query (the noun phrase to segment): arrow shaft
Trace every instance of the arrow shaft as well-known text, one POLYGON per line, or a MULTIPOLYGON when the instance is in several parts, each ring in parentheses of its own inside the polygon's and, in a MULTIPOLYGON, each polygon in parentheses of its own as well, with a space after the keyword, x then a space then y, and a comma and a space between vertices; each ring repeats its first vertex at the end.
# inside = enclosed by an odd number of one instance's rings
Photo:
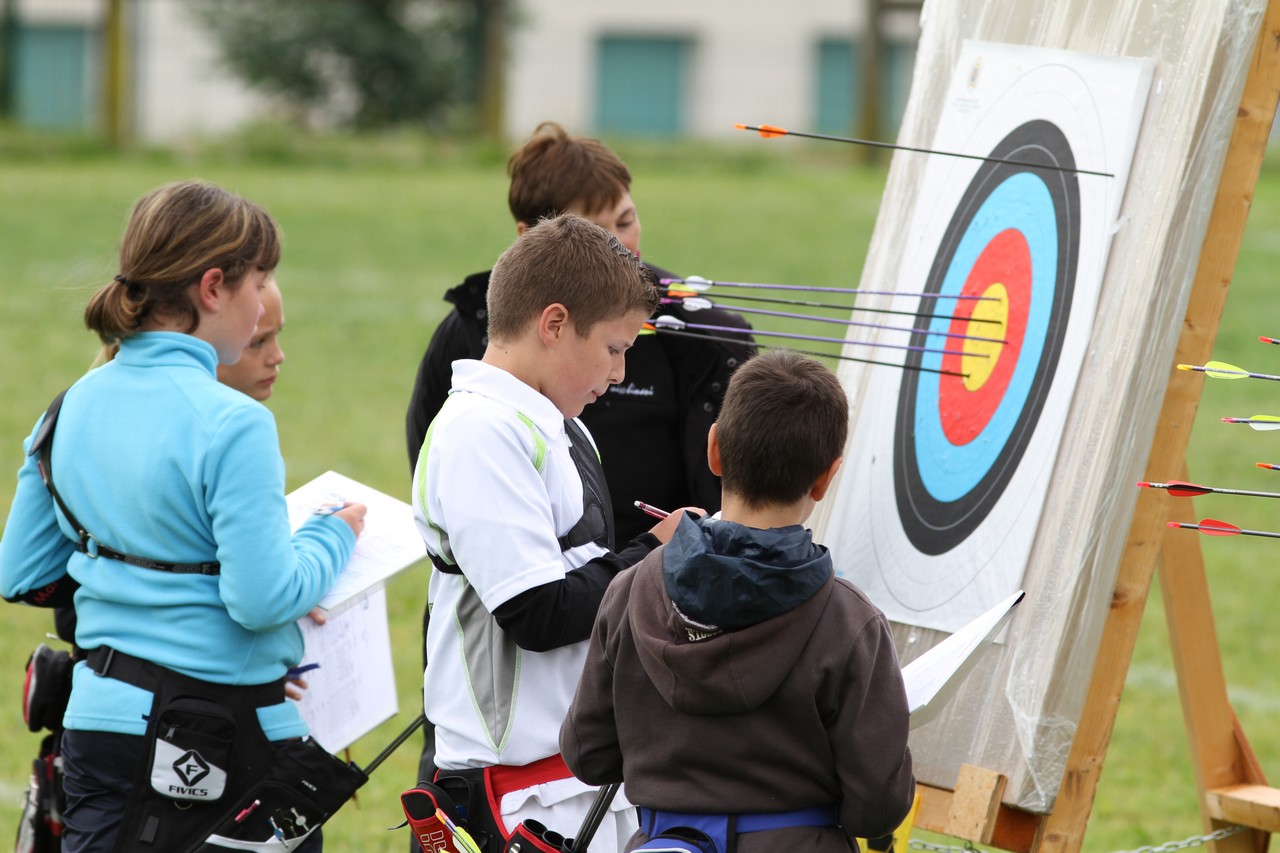
POLYGON ((1194 496, 1194 494, 1220 494, 1255 497, 1272 498, 1280 498, 1280 493, 1215 487, 1186 483, 1153 483, 1146 484, 1151 488, 1164 489, 1174 493, 1181 491, 1187 493, 1179 496, 1194 496))
MULTIPOLYGON (((756 337, 763 336, 841 344, 851 343, 876 348, 905 350, 946 355, 964 356, 969 354, 961 350, 952 350, 876 342, 848 341, 842 338, 809 335, 753 329, 750 334, 756 337)), ((742 332, 739 328, 684 322, 687 328, 707 331, 728 332, 742 332)), ((659 332, 663 328, 658 326, 659 332)))
POLYGON ((1226 378, 1230 379, 1241 378, 1250 378, 1274 381, 1280 381, 1280 375, 1275 375, 1252 372, 1231 366, 1217 366, 1211 365, 1178 365, 1179 369, 1202 372, 1213 378, 1226 378))
POLYGON ((839 310, 903 316, 924 319, 960 320, 972 323, 981 323, 1003 325, 1001 320, 976 317, 968 317, 952 314, 941 314, 881 308, 864 307, 856 305, 846 305, 797 300, 743 295, 734 293, 718 294, 718 300, 751 302, 839 310))
POLYGON ((836 318, 821 317, 821 316, 754 308, 735 307, 735 310, 741 313, 829 323, 855 327, 868 328, 880 330, 946 337, 954 339, 1003 344, 1008 343, 1004 339, 953 332, 938 331, 925 328, 906 327, 836 318))
MULTIPOLYGON (((967 374, 956 371, 872 360, 845 355, 798 349, 756 342, 758 347, 788 349, 806 355, 903 369, 954 376, 964 378, 967 374)), ((709 335, 666 328, 661 328, 656 331, 660 334, 671 335, 730 343, 743 343, 739 339, 709 335)))
POLYGON ((1261 491, 1244 490, 1221 488, 1212 488, 1211 492, 1218 494, 1222 494, 1242 496, 1270 498, 1280 498, 1280 493, 1265 492, 1261 491))
MULTIPOLYGON (((905 292, 817 286, 720 281, 706 281, 707 285, 717 287, 832 293, 915 297, 922 298, 988 301, 1000 301, 999 297, 963 294, 948 294, 916 292, 905 292)), ((685 280, 680 278, 664 278, 659 281, 659 285, 685 284, 685 280)))
POLYGON ((1169 522, 1169 526, 1174 526, 1185 529, 1196 530, 1211 535, 1248 535, 1269 538, 1280 538, 1280 532, 1252 530, 1234 527, 1229 528, 1203 524, 1176 522, 1169 522))
POLYGON ((970 154, 917 147, 879 141, 787 130, 780 128, 742 125, 742 129, 770 135, 783 135, 860 145, 877 148, 945 156, 1028 167, 1068 173, 1091 175, 1103 177, 1115 177, 1113 173, 1035 163, 1012 159, 970 154))
POLYGON ((1280 532, 1267 531, 1251 530, 1242 528, 1236 531, 1238 534, 1270 538, 1276 538, 1280 539, 1280 532))

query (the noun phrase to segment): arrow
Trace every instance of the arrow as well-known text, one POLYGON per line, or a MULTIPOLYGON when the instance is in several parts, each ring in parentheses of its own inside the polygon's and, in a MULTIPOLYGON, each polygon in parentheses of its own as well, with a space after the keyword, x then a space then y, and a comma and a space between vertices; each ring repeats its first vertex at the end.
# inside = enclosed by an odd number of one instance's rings
POLYGON ((1280 471, 1280 464, 1268 463, 1263 462, 1255 463, 1257 467, 1270 470, 1276 470, 1280 471))
POLYGON ((787 130, 773 125, 764 125, 754 126, 736 122, 735 129, 758 132, 761 137, 768 139, 784 136, 790 136, 862 145, 872 147, 969 159, 1063 172, 1092 175, 1104 177, 1115 177, 1112 173, 1049 165, 1017 160, 907 146, 879 141, 787 130))
POLYGON ((1243 535, 1248 535, 1272 538, 1280 538, 1280 532, 1260 531, 1244 529, 1223 521, 1205 518, 1198 523, 1186 523, 1171 521, 1167 523, 1167 527, 1197 530, 1206 535, 1222 536, 1243 535))
POLYGON ((1208 377, 1213 378, 1233 380, 1245 378, 1250 378, 1280 381, 1280 376, 1250 372, 1236 366, 1223 362, 1211 361, 1202 366, 1183 364, 1177 364, 1177 370, 1204 372, 1208 377))
POLYGON ((1257 415, 1245 418, 1235 417, 1225 417, 1220 420, 1224 423, 1247 424, 1253 429, 1259 431, 1270 431, 1280 429, 1280 416, 1264 415, 1257 415))
MULTIPOLYGON (((913 365, 891 363, 856 357, 761 343, 757 342, 757 347, 787 349, 805 355, 911 370, 967 378, 968 374, 956 371, 913 365)), ((662 334, 728 343, 741 344, 742 340, 737 338, 709 335, 694 332, 682 331, 672 328, 657 329, 647 323, 641 334, 654 334, 661 332, 662 334)))
POLYGON ((1230 489, 1206 486, 1182 481, 1171 481, 1167 483, 1147 482, 1138 482, 1138 487, 1142 488, 1165 489, 1170 495, 1178 497, 1194 497, 1209 494, 1224 494, 1257 497, 1280 498, 1280 493, 1230 489))
MULTIPOLYGON (((905 316, 924 319, 939 319, 951 321, 959 320, 974 323, 982 323, 1004 325, 1002 320, 974 316, 966 317, 960 315, 919 312, 881 308, 864 307, 856 305, 833 304, 798 300, 752 296, 730 293, 718 294, 718 299, 722 300, 753 302, 840 310, 905 316)), ((696 295, 694 291, 685 292, 672 287, 668 289, 668 296, 675 298, 685 298, 696 295)))
MULTIPOLYGON (((944 336, 950 338, 1002 344, 1008 343, 1004 339, 919 328, 897 326, 788 312, 775 311, 766 309, 735 308, 739 313, 753 314, 830 323, 889 331, 898 331, 924 335, 944 336)), ((694 296, 678 299, 685 309, 692 312, 714 308, 716 303, 703 297, 694 296)))
POLYGON ((821 343, 858 343, 862 346, 880 347, 884 350, 906 350, 928 352, 941 352, 950 355, 964 355, 953 350, 949 353, 945 350, 930 350, 926 347, 909 346, 904 343, 885 343, 861 341, 848 341, 844 338, 829 338, 814 334, 797 334, 789 332, 766 332, 762 329, 751 329, 749 333, 731 325, 710 325, 702 323, 687 323, 676 316, 665 314, 652 320, 652 326, 660 332, 672 329, 682 333, 686 329, 700 329, 706 332, 727 332, 739 334, 750 334, 754 337, 781 338, 790 338, 796 341, 817 341, 821 343))
POLYGON ((1259 340, 1264 343, 1269 344, 1276 345, 1280 345, 1280 339, 1264 336, 1259 336, 1259 340))
POLYGON ((704 292, 712 287, 769 289, 776 290, 822 292, 849 294, 904 296, 923 298, 970 300, 1001 301, 1000 297, 961 294, 953 295, 934 293, 902 293, 895 291, 867 290, 854 288, 820 287, 816 286, 720 281, 709 280, 700 276, 689 276, 682 278, 661 278, 658 285, 682 285, 697 292, 704 292))

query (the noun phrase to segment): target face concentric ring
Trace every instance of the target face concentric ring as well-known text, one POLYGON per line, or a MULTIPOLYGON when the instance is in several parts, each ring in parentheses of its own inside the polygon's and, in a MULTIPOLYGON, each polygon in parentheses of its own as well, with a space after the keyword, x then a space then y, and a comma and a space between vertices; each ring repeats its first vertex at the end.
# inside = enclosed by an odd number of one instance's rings
POLYGON ((1023 457, 1042 413, 1066 338, 1079 254, 1081 203, 1073 153, 1064 133, 1050 121, 1032 120, 1017 127, 994 147, 967 187, 945 231, 923 290, 917 327, 910 343, 933 352, 910 351, 907 367, 964 373, 960 376, 904 369, 893 439, 893 473, 898 514, 906 537, 922 554, 939 555, 954 549, 979 527, 1000 499, 1023 457), (949 337, 947 333, 1004 339, 1004 343, 949 337), (953 319, 922 316, 928 313, 952 315, 953 319), (964 354, 941 354, 942 349, 964 354))

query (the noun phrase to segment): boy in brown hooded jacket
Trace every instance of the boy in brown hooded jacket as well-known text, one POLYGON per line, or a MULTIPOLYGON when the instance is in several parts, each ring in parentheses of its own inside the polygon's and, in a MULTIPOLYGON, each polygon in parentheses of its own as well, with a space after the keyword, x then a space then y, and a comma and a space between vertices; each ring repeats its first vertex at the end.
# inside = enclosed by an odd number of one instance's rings
POLYGON ((747 853, 786 850, 846 852, 856 848, 851 838, 886 836, 906 817, 915 791, 908 740, 909 714, 901 674, 887 619, 854 585, 835 576, 829 552, 802 525, 827 490, 839 466, 847 432, 848 402, 840 383, 826 367, 789 351, 777 350, 753 358, 734 374, 721 413, 709 436, 708 464, 723 481, 721 519, 682 519, 671 542, 613 580, 600 607, 578 691, 561 730, 560 747, 569 768, 582 780, 596 785, 625 781, 627 798, 640 807, 640 829, 626 849, 633 850, 653 838, 666 849, 747 853))

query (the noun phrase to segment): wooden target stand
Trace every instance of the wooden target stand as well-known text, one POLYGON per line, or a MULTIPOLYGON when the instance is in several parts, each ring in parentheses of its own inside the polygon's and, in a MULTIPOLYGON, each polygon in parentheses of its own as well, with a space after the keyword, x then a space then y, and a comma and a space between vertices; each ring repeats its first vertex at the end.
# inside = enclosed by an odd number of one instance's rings
MULTIPOLYGON (((1193 521, 1189 501, 1173 502, 1164 490, 1142 489, 1139 495, 1082 713, 1052 813, 1041 815, 1002 804, 1004 777, 991 770, 965 765, 953 791, 921 784, 915 827, 1018 853, 1037 851, 1073 853, 1081 848, 1154 571, 1159 560, 1162 591, 1205 833, 1233 824, 1250 829, 1211 843, 1214 853, 1263 853, 1273 832, 1280 832, 1280 789, 1269 787, 1228 699, 1199 540, 1166 528, 1167 520, 1193 521)), ((1200 364, 1210 359, 1280 94, 1280 0, 1269 0, 1248 72, 1176 352, 1175 362, 1200 364)), ((1166 459, 1185 459, 1202 383, 1172 381, 1167 388, 1143 479, 1187 478, 1185 469, 1170 473, 1166 459)))

